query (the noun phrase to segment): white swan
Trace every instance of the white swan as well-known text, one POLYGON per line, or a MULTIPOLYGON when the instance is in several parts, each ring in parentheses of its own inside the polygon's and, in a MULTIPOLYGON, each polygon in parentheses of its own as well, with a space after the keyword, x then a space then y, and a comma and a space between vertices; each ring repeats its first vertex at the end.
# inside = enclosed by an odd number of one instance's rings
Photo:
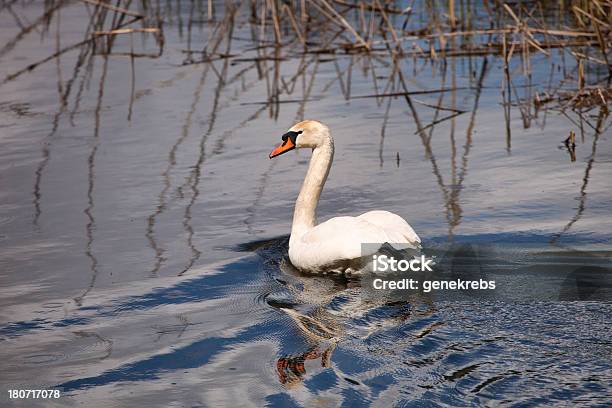
POLYGON ((317 121, 307 120, 298 123, 292 127, 282 137, 283 142, 270 153, 269 157, 273 158, 296 148, 312 148, 312 155, 308 170, 298 197, 295 206, 289 246, 289 257, 292 264, 299 269, 316 272, 328 269, 346 268, 341 265, 368 255, 370 253, 362 253, 362 243, 390 244, 397 248, 418 247, 421 241, 411 226, 400 216, 387 211, 371 211, 355 217, 345 216, 332 218, 316 226, 316 208, 333 160, 334 144, 328 127, 317 121))

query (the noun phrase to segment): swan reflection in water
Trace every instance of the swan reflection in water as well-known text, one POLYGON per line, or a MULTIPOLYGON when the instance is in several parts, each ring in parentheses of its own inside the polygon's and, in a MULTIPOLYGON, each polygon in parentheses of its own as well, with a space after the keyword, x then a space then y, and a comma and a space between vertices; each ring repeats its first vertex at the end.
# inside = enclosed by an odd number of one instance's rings
MULTIPOLYGON (((345 340, 358 340, 365 345, 364 340, 375 335, 385 329, 395 327, 413 317, 429 316, 435 312, 432 301, 421 294, 412 294, 409 300, 395 301, 384 295, 373 297, 364 295, 360 276, 308 274, 300 271, 291 265, 287 258, 283 258, 278 265, 279 274, 275 279, 283 285, 283 293, 272 293, 266 299, 268 304, 285 313, 292 321, 309 345, 301 352, 280 357, 275 364, 279 382, 287 387, 296 386, 306 379, 308 370, 312 374, 324 369, 331 369, 338 377, 351 381, 350 375, 342 372, 332 361, 332 355, 338 344, 345 340)), ((436 322, 433 326, 440 326, 441 322, 436 322)), ((418 334, 412 338, 419 338, 418 334)))

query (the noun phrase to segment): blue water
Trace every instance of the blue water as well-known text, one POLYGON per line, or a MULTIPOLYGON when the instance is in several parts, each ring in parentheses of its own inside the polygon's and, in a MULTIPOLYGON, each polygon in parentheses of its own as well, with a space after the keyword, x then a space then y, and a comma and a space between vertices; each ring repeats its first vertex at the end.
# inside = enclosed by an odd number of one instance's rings
MULTIPOLYGON (((403 98, 365 98, 382 90, 392 71, 385 58, 341 53, 303 56, 294 43, 280 49, 283 58, 263 58, 253 38, 246 8, 237 14, 232 40, 222 39, 219 59, 199 61, 201 48, 215 39, 215 26, 225 18, 220 5, 212 23, 206 21, 206 2, 166 3, 163 50, 152 34, 119 35, 112 51, 150 53, 133 61, 124 55, 95 56, 90 48, 80 46, 35 66, 52 52, 88 38, 89 10, 80 2, 68 2, 23 36, 19 25, 37 21, 45 9, 37 2, 18 2, 0 12, 0 258, 0 406, 463 406, 610 405, 612 392, 612 300, 604 297, 610 271, 612 150, 609 118, 596 109, 583 113, 543 109, 528 125, 522 120, 519 107, 513 105, 508 139, 500 92, 504 64, 496 55, 435 60, 406 58, 401 61, 410 91, 458 87, 454 92, 415 95, 416 112, 424 126, 444 115, 430 107, 440 103, 466 112, 427 129, 426 139, 419 136, 414 113, 403 98), (291 125, 306 117, 329 124, 336 146, 334 163, 318 209, 320 219, 384 208, 404 216, 423 239, 425 254, 456 244, 493 257, 478 274, 506 273, 505 296, 461 300, 419 296, 403 299, 366 296, 359 277, 307 275, 294 270, 286 258, 293 204, 306 170, 309 152, 290 153, 270 162, 267 154, 291 125), (558 286, 538 287, 544 278, 538 268, 563 271, 582 262, 599 267, 603 277, 594 290, 576 269, 558 286), (63 393, 59 400, 9 400, 7 389, 57 388, 63 393), (577 135, 574 162, 562 142, 572 129, 577 135), (280 104, 271 103, 269 90, 277 89, 280 104)), ((531 90, 550 91, 550 83, 573 86, 575 63, 557 53, 548 58, 534 53, 530 79, 520 74, 520 54, 511 59, 519 97, 527 99, 531 90)), ((606 71, 587 63, 587 79, 595 84, 606 71)), ((146 27, 154 23, 154 9, 131 8, 147 14, 146 27)))
POLYGON ((48 384, 61 390, 69 401, 77 401, 99 388, 113 394, 117 404, 151 401, 161 405, 177 401, 206 406, 213 403, 261 405, 265 390, 265 402, 274 405, 310 405, 321 399, 329 404, 368 405, 373 401, 402 405, 458 405, 511 402, 520 405, 561 402, 568 399, 603 405, 609 400, 610 370, 609 302, 576 301, 572 302, 436 302, 425 297, 413 302, 367 302, 361 295, 359 282, 338 276, 314 277, 298 273, 286 264, 286 237, 244 245, 239 250, 256 250, 215 268, 213 272, 165 282, 165 287, 138 287, 89 307, 82 307, 72 312, 70 317, 53 316, 29 321, 15 321, 2 327, 3 343, 19 350, 19 344, 37 339, 73 336, 77 333, 99 333, 86 345, 70 344, 45 356, 28 356, 36 367, 88 365, 83 359, 88 355, 98 367, 113 359, 115 340, 100 333, 107 331, 118 333, 117 337, 141 337, 143 333, 131 334, 133 321, 146 321, 152 324, 141 343, 131 342, 126 350, 137 357, 113 361, 107 369, 48 384), (183 321, 167 324, 175 310, 188 310, 183 321), (257 389, 261 394, 236 394, 236 388, 257 389))

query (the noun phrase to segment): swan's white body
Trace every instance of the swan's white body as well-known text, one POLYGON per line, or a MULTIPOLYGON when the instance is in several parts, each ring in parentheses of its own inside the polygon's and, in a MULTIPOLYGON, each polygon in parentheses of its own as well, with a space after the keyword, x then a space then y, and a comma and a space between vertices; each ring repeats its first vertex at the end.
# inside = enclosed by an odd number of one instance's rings
POLYGON ((271 154, 271 158, 292 148, 310 147, 313 151, 308 170, 298 197, 296 201, 289 245, 289 257, 292 264, 301 270, 319 271, 342 262, 357 259, 370 254, 362 252, 362 244, 381 244, 388 243, 397 248, 417 247, 422 242, 411 226, 400 216, 390 212, 378 210, 365 213, 356 217, 346 216, 332 218, 316 226, 316 207, 333 160, 334 144, 328 128, 319 122, 313 121, 303 121, 292 127, 288 133, 300 133, 294 138, 296 143, 288 148, 279 147, 271 154))
MULTIPOLYGON (((292 229, 289 246, 289 257, 293 265, 301 269, 317 271, 323 268, 336 265, 345 260, 354 260, 371 254, 363 252, 366 248, 362 248, 362 244, 379 244, 388 243, 399 249, 410 247, 414 247, 420 243, 420 239, 409 224, 398 215, 387 211, 376 210, 368 212, 356 217, 346 216, 332 218, 311 228, 303 234, 294 234, 292 229)), ((377 246, 366 247, 374 252, 377 246)))

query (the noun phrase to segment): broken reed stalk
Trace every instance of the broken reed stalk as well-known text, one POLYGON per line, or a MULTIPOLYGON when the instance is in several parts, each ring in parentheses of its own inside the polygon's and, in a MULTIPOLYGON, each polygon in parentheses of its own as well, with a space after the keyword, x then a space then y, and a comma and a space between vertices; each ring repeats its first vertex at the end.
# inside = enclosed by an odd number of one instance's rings
POLYGON ((584 72, 584 67, 583 60, 582 58, 578 58, 578 86, 580 90, 583 90, 585 85, 584 72))

